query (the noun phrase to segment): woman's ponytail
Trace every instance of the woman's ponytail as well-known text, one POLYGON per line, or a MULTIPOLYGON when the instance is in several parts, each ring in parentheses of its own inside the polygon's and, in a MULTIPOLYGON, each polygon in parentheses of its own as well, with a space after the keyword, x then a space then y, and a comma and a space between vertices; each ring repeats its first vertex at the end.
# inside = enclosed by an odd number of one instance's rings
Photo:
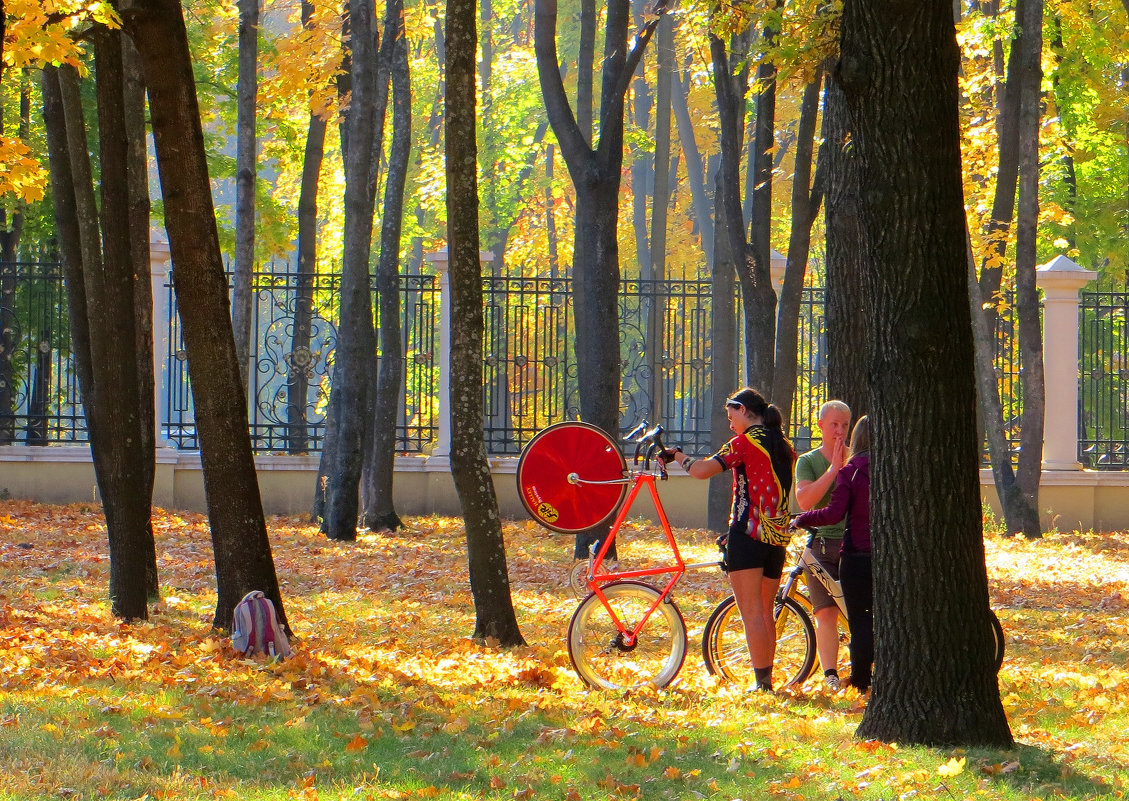
POLYGON ((773 404, 769 403, 762 414, 763 425, 768 429, 773 429, 782 431, 783 422, 780 409, 773 404))

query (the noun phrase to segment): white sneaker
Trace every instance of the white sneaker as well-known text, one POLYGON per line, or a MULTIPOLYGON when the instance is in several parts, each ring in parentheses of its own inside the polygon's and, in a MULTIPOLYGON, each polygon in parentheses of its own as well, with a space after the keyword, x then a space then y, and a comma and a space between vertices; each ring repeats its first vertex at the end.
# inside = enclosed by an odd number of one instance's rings
POLYGON ((842 686, 840 678, 836 675, 833 674, 824 676, 824 684, 827 690, 831 692, 839 692, 842 686))

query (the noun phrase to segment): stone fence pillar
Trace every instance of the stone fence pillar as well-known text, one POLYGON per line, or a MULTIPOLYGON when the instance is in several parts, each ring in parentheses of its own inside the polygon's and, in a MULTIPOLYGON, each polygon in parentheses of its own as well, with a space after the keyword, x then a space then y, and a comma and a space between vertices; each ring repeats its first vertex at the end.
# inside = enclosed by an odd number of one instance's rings
POLYGON ((154 396, 156 429, 155 438, 157 447, 170 447, 171 443, 165 438, 163 426, 168 405, 169 381, 167 365, 171 324, 171 303, 167 288, 171 275, 171 251, 167 241, 150 240, 151 286, 152 290, 153 362, 155 386, 154 396))
POLYGON ((1097 277, 1097 273, 1083 268, 1065 256, 1060 255, 1036 269, 1038 287, 1044 291, 1044 319, 1043 342, 1046 396, 1044 418, 1043 469, 1049 471, 1082 470, 1078 457, 1079 320, 1079 293, 1084 286, 1097 277))
MULTIPOLYGON (((449 264, 448 247, 442 249, 425 257, 436 269, 440 291, 439 310, 439 342, 436 361, 439 371, 439 412, 437 438, 430 456, 434 459, 449 459, 451 448, 451 433, 452 429, 450 409, 451 388, 450 383, 450 361, 451 343, 450 330, 451 300, 448 268, 449 264)), ((480 264, 490 264, 493 260, 493 254, 488 252, 480 252, 480 264)))

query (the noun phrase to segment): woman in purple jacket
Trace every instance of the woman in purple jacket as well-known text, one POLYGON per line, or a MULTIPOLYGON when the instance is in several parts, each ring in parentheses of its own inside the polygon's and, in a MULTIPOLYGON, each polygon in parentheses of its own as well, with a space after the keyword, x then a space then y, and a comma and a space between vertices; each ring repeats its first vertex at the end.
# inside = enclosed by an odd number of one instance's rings
POLYGON ((869 503, 869 461, 870 427, 868 416, 858 419, 851 438, 851 458, 839 471, 829 506, 799 515, 794 522, 796 526, 815 527, 836 523, 846 517, 847 522, 840 557, 839 573, 851 634, 849 649, 852 672, 850 683, 864 693, 870 687, 873 658, 873 595, 869 503))

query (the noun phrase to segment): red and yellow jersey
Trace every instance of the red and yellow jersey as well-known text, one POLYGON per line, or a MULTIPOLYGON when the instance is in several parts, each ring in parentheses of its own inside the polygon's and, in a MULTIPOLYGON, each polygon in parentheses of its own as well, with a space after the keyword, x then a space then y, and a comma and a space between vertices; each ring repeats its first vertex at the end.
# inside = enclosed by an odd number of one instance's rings
POLYGON ((786 514, 788 510, 788 498, 792 483, 792 471, 796 456, 786 438, 788 458, 773 458, 768 447, 768 431, 762 426, 757 425, 734 437, 713 456, 725 470, 733 470, 733 502, 730 521, 730 535, 741 534, 756 537, 761 514, 774 517, 786 514))

